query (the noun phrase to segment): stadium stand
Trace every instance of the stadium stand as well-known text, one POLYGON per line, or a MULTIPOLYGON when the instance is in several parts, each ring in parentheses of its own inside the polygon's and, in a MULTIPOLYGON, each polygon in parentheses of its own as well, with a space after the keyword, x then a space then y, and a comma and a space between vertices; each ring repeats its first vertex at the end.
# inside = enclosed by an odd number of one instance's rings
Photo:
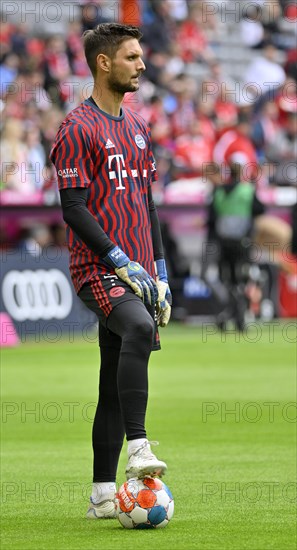
MULTIPOLYGON (((137 10, 127 23, 142 23, 144 56, 147 68, 139 94, 126 97, 125 105, 138 111, 150 124, 160 180, 155 188, 155 198, 160 207, 185 204, 196 206, 195 222, 183 232, 184 214, 177 216, 172 238, 177 238, 183 253, 188 257, 195 252, 199 259, 207 233, 207 216, 205 212, 213 186, 203 175, 205 165, 215 161, 225 167, 222 173, 223 182, 228 180, 228 167, 234 155, 253 167, 244 176, 255 184, 261 200, 271 208, 286 207, 279 214, 290 224, 290 207, 296 202, 297 99, 296 64, 296 15, 295 2, 271 0, 253 2, 178 0, 138 0, 137 10)), ((65 114, 91 93, 92 79, 83 56, 80 37, 83 31, 105 21, 118 21, 121 17, 120 5, 109 0, 51 3, 44 1, 4 4, 1 16, 0 102, 1 114, 1 159, 0 188, 2 204, 8 208, 12 205, 58 205, 55 173, 48 157, 55 133, 65 114)), ((1 247, 6 239, 15 246, 29 223, 21 221, 8 229, 6 216, 1 231, 1 247)), ((51 217, 44 215, 35 221, 59 228, 59 218, 56 213, 51 217)), ((165 224, 171 219, 165 208, 162 220, 165 224)), ((197 271, 197 262, 187 267, 193 272, 197 271)))

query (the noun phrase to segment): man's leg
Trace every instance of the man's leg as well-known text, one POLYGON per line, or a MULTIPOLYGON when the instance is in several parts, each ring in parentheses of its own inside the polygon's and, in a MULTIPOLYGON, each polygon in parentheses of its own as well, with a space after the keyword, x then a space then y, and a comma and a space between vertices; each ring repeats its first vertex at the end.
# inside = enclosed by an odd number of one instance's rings
POLYGON ((167 464, 157 460, 150 450, 144 426, 148 391, 147 372, 149 356, 152 348, 159 349, 159 342, 153 340, 155 326, 152 317, 141 301, 133 292, 130 287, 115 277, 107 276, 83 286, 79 296, 88 308, 96 314, 100 322, 100 337, 101 363, 99 401, 94 421, 93 432, 94 466, 94 481, 90 508, 87 517, 112 517, 112 513, 101 511, 101 504, 105 508, 104 499, 110 500, 115 486, 114 482, 124 428, 128 441, 128 451, 132 457, 133 467, 129 477, 143 471, 143 466, 146 473, 164 473, 167 464))
POLYGON ((110 302, 106 303, 106 293, 103 289, 103 283, 99 280, 83 286, 79 294, 80 298, 87 307, 97 315, 99 322, 100 370, 99 385, 99 398, 93 424, 92 436, 93 452, 93 485, 87 517, 91 519, 115 517, 116 472, 124 435, 124 429, 117 387, 117 373, 121 343, 121 338, 105 328, 107 313, 112 308, 110 302))
POLYGON ((99 399, 94 419, 92 435, 92 440, 94 456, 93 471, 93 482, 105 482, 116 481, 116 476, 118 461, 123 442, 124 434, 124 427, 119 399, 117 383, 117 375, 120 351, 121 347, 121 338, 110 332, 100 323, 99 326, 99 340, 101 360, 99 387, 99 399))
POLYGON ((117 377, 117 383, 122 413, 127 440, 142 438, 146 438, 145 423, 145 418, 148 396, 148 363, 153 343, 154 323, 140 299, 136 299, 119 304, 112 312, 109 317, 107 322, 107 326, 113 333, 117 334, 121 337, 122 343, 119 358, 117 377))
POLYGON ((101 360, 99 386, 99 398, 94 419, 92 434, 93 456, 93 485, 89 508, 87 514, 88 518, 114 517, 115 513, 116 473, 124 436, 124 427, 119 400, 117 384, 117 373, 121 343, 120 337, 108 331, 103 325, 99 322, 99 340, 101 360))
POLYGON ((151 316, 139 298, 135 297, 135 299, 119 304, 110 314, 107 321, 107 327, 122 338, 122 343, 118 366, 118 387, 119 397, 128 446, 128 454, 129 458, 126 470, 127 478, 148 475, 162 475, 167 468, 165 463, 158 460, 152 452, 146 436, 145 419, 148 396, 148 363, 153 344, 155 326, 151 316))

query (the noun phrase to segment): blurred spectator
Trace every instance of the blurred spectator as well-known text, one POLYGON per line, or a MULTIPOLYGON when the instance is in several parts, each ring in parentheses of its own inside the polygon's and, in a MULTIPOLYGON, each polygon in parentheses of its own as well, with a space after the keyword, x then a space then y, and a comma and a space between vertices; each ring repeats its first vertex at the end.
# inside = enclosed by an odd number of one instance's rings
POLYGON ((28 27, 26 23, 22 22, 16 26, 13 33, 11 37, 11 41, 12 51, 23 61, 25 61, 27 56, 27 44, 29 32, 28 31, 28 27))
POLYGON ((262 9, 260 5, 254 4, 249 7, 248 17, 242 18, 240 25, 241 35, 241 39, 244 44, 249 47, 254 48, 260 48, 263 46, 264 34, 264 28, 262 24, 262 9))
POLYGON ((198 120, 194 118, 189 125, 188 131, 180 136, 176 140, 176 146, 174 156, 175 178, 192 177, 199 177, 202 173, 203 166, 212 161, 213 140, 204 133, 202 123, 198 120))
POLYGON ((24 140, 24 128, 20 120, 9 118, 6 122, 2 134, 2 138, 0 147, 1 169, 1 181, 4 189, 17 191, 23 194, 29 194, 34 192, 34 186, 31 181, 26 172, 28 168, 28 148, 24 140))
POLYGON ((20 239, 18 246, 18 249, 22 252, 29 255, 36 257, 40 256, 46 247, 52 244, 52 235, 50 229, 47 225, 43 224, 37 224, 32 227, 23 229, 23 234, 20 239))
POLYGON ((280 129, 276 132, 275 139, 271 142, 267 148, 267 157, 277 165, 275 177, 276 183, 279 185, 297 185, 297 161, 296 163, 297 155, 297 113, 293 113, 288 116, 287 122, 285 127, 280 129))
POLYGON ((275 101, 279 111, 279 121, 281 126, 284 126, 286 123, 290 114, 293 113, 297 113, 297 81, 290 77, 287 77, 285 82, 283 86, 276 96, 275 101))
POLYGON ((180 74, 170 85, 170 89, 173 94, 175 102, 175 106, 172 112, 171 119, 172 133, 174 139, 188 130, 195 114, 196 108, 195 104, 197 93, 197 86, 195 80, 184 74, 180 74))
POLYGON ((90 75, 90 71, 86 62, 83 50, 81 46, 81 37, 83 31, 81 21, 75 20, 69 24, 69 27, 67 39, 67 51, 71 68, 72 74, 82 77, 86 77, 90 75))
MULTIPOLYGON (((287 52, 287 56, 285 64, 285 68, 286 74, 297 82, 297 48, 293 48, 295 49, 290 50, 287 52)), ((296 8, 297 10, 297 5, 296 8)))
POLYGON ((2 63, 4 57, 10 52, 12 51, 11 46, 11 42, 12 38, 15 28, 15 26, 9 21, 4 12, 0 12, 0 58, 2 63))
POLYGON ((251 235, 254 218, 264 213, 264 207, 257 197, 255 188, 244 176, 243 165, 235 162, 230 164, 230 178, 227 184, 220 177, 221 171, 219 166, 214 164, 208 171, 208 175, 215 184, 212 201, 209 212, 209 236, 218 241, 221 253, 220 261, 221 273, 221 279, 235 285, 240 281, 239 269, 241 264, 248 260, 248 251, 244 240, 251 235))
MULTIPOLYGON (((272 41, 273 43, 274 33, 278 33, 279 27, 279 21, 281 14, 281 8, 279 0, 256 0, 261 10, 260 14, 261 22, 263 26, 264 30, 264 39, 267 41, 272 41)), ((248 13, 249 15, 252 7, 253 9, 253 4, 250 5, 252 6, 248 5, 248 13)))
POLYGON ((52 225, 50 229, 51 229, 52 241, 53 245, 58 247, 61 248, 67 247, 65 228, 65 226, 64 222, 60 222, 62 223, 57 223, 52 225))
POLYGON ((145 119, 151 128, 152 140, 154 144, 166 147, 170 147, 171 139, 171 126, 169 118, 164 109, 163 101, 161 97, 155 95, 150 98, 149 103, 140 110, 140 113, 145 119))
POLYGON ((268 156, 276 160, 280 161, 288 159, 296 160, 297 144, 297 113, 293 113, 288 116, 286 126, 283 128, 279 128, 275 135, 275 139, 272 141, 268 150, 268 156))
POLYGON ((238 108, 236 103, 228 98, 229 94, 227 90, 222 87, 220 95, 216 101, 215 106, 215 118, 217 134, 217 139, 219 139, 227 130, 232 128, 236 125, 238 117, 238 108))
POLYGON ((245 165, 245 177, 249 180, 254 178, 257 173, 257 159, 256 150, 250 137, 252 129, 250 121, 247 116, 242 115, 238 120, 238 122, 235 128, 228 130, 222 135, 214 147, 213 158, 216 163, 230 165, 233 163, 238 163, 241 165, 245 165))
POLYGON ((188 15, 188 1, 186 0, 168 0, 169 7, 171 15, 173 19, 179 22, 182 21, 186 19, 188 15))
POLYGON ((292 233, 291 250, 292 254, 296 257, 297 260, 297 201, 294 206, 292 208, 292 233))
POLYGON ((40 142, 41 138, 39 128, 33 126, 27 130, 25 138, 25 142, 27 147, 27 156, 28 174, 30 178, 31 182, 32 188, 38 189, 42 189, 43 185, 45 162, 46 162, 44 150, 40 142))
POLYGON ((47 161, 49 162, 49 153, 51 149, 56 132, 64 117, 63 111, 56 107, 52 107, 50 111, 47 111, 41 114, 41 122, 40 126, 42 139, 42 144, 44 148, 47 161))
POLYGON ((53 102, 63 106, 68 98, 69 96, 69 85, 67 85, 67 78, 70 76, 71 72, 70 64, 66 50, 66 44, 64 38, 58 35, 48 38, 44 54, 45 86, 46 91, 48 92, 53 102))
POLYGON ((238 109, 237 105, 240 99, 238 92, 236 88, 236 83, 224 72, 221 64, 217 60, 212 60, 209 64, 209 74, 202 82, 198 101, 199 102, 200 109, 210 112, 208 116, 212 118, 216 128, 216 133, 218 137, 227 129, 232 127, 236 124, 237 120, 238 109), (207 109, 207 103, 211 106, 210 109, 207 109))
POLYGON ((84 32, 88 30, 92 29, 101 23, 107 22, 110 20, 102 16, 102 7, 103 1, 98 0, 92 1, 85 0, 80 2, 81 8, 81 15, 82 31, 84 32))
POLYGON ((220 280, 228 290, 228 307, 220 320, 222 324, 221 328, 225 328, 224 323, 229 319, 233 317, 238 330, 243 330, 245 325, 245 314, 249 307, 249 302, 251 298, 251 287, 246 285, 247 281, 245 266, 250 265, 250 247, 254 218, 263 214, 264 207, 257 197, 254 186, 245 179, 243 172, 243 165, 235 162, 230 164, 230 180, 225 184, 221 166, 217 164, 211 164, 206 169, 205 174, 212 182, 214 186, 212 200, 209 208, 208 229, 209 227, 208 239, 212 244, 211 250, 219 252, 218 261, 220 280), (250 297, 246 292, 249 291, 250 297))
MULTIPOLYGON (((34 69, 24 76, 24 84, 22 96, 23 102, 26 105, 33 105, 36 107, 38 115, 39 115, 38 111, 45 111, 50 110, 52 106, 50 98, 44 87, 45 81, 45 76, 41 70, 36 70, 34 69)), ((26 118, 26 115, 23 116, 26 118)))
POLYGON ((3 102, 4 106, 2 115, 3 115, 2 123, 3 125, 8 118, 15 118, 22 119, 24 115, 24 107, 22 94, 23 80, 21 76, 17 76, 15 80, 12 84, 6 91, 3 97, 3 102))
POLYGON ((252 129, 252 140, 256 148, 258 158, 259 162, 264 162, 266 158, 266 151, 271 145, 275 139, 279 127, 278 120, 279 112, 276 103, 273 101, 267 101, 264 105, 262 109, 254 123, 252 129))
POLYGON ((167 80, 166 75, 166 68, 169 61, 170 57, 169 53, 163 52, 157 52, 151 53, 146 61, 146 66, 145 79, 147 79, 155 85, 164 88, 167 80))
POLYGON ((5 96, 6 93, 10 86, 15 80, 17 76, 20 65, 20 58, 16 54, 12 53, 8 53, 0 66, 0 77, 1 93, 1 97, 5 96))
POLYGON ((160 54, 169 54, 171 50, 171 44, 175 36, 176 25, 172 16, 171 7, 169 0, 162 0, 162 3, 157 0, 151 0, 151 8, 152 22, 144 27, 142 28, 143 36, 143 41, 146 45, 148 49, 148 55, 149 61, 152 65, 159 64, 153 59, 160 54))
POLYGON ((208 44, 208 40, 203 30, 203 18, 202 3, 195 3, 189 7, 189 14, 186 20, 182 22, 177 34, 177 42, 180 48, 180 53, 184 62, 188 63, 200 61, 209 61, 214 58, 213 54, 208 44))
POLYGON ((178 45, 176 43, 172 45, 169 54, 165 56, 166 62, 163 68, 163 72, 159 75, 159 79, 158 81, 160 86, 167 89, 170 85, 173 79, 184 73, 185 69, 186 69, 186 65, 180 56, 179 49, 178 45))
POLYGON ((204 97, 201 93, 197 103, 197 119, 199 120, 204 135, 208 137, 211 141, 215 142, 217 126, 216 125, 216 117, 215 100, 214 96, 208 96, 204 97))
POLYGON ((43 67, 43 62, 45 46, 45 41, 40 38, 33 37, 31 38, 29 37, 27 41, 27 51, 28 57, 26 61, 28 71, 41 71, 43 67))
POLYGON ((292 261, 290 262, 289 257, 292 246, 292 237, 293 233, 291 224, 276 216, 268 213, 257 217, 254 228, 254 241, 261 256, 265 260, 278 265, 288 272, 292 267, 292 261))
POLYGON ((260 89, 261 93, 265 93, 280 87, 284 84, 286 76, 284 70, 277 60, 278 55, 278 51, 272 43, 268 43, 264 47, 261 54, 255 60, 251 62, 250 66, 247 68, 244 81, 248 85, 254 87, 258 90, 260 89))
POLYGON ((212 95, 217 99, 223 96, 223 94, 230 90, 230 96, 233 91, 234 96, 235 83, 233 79, 224 71, 220 62, 216 59, 212 59, 208 65, 209 70, 209 74, 203 83, 201 91, 204 96, 212 95))
POLYGON ((168 271, 170 279, 179 279, 183 280, 185 277, 189 276, 189 268, 187 260, 179 249, 178 245, 175 239, 171 233, 169 225, 164 222, 161 224, 162 236, 166 261, 166 265, 168 265, 168 271))

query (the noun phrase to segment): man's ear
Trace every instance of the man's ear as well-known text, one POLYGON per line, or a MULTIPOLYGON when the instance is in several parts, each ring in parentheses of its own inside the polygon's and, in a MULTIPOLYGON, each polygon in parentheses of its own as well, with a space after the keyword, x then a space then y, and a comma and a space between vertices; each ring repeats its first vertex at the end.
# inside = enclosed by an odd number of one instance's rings
POLYGON ((104 54, 98 54, 97 58, 96 59, 97 64, 97 68, 99 68, 103 71, 108 72, 110 71, 111 61, 109 57, 104 54))

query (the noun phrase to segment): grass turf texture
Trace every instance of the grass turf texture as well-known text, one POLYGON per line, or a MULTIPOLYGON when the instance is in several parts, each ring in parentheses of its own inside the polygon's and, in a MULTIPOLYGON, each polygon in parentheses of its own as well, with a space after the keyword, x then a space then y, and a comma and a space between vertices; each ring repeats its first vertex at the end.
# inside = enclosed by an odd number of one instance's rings
MULTIPOLYGON (((156 454, 168 462, 169 470, 164 479, 175 497, 175 514, 170 524, 164 530, 142 531, 123 530, 117 520, 89 521, 84 518, 89 497, 92 461, 91 444, 91 420, 96 399, 98 372, 98 345, 82 341, 32 344, 27 342, 16 349, 2 350, 2 481, 2 550, 37 550, 149 549, 277 549, 296 548, 295 514, 296 492, 294 488, 296 472, 296 411, 290 403, 296 401, 294 328, 291 322, 272 331, 262 327, 255 338, 255 330, 240 337, 230 334, 224 341, 219 333, 211 335, 197 328, 173 325, 162 331, 162 352, 152 354, 150 366, 150 395, 147 419, 148 436, 161 442, 156 454)), ((120 461, 118 483, 123 483, 126 452, 125 446, 120 461)))

